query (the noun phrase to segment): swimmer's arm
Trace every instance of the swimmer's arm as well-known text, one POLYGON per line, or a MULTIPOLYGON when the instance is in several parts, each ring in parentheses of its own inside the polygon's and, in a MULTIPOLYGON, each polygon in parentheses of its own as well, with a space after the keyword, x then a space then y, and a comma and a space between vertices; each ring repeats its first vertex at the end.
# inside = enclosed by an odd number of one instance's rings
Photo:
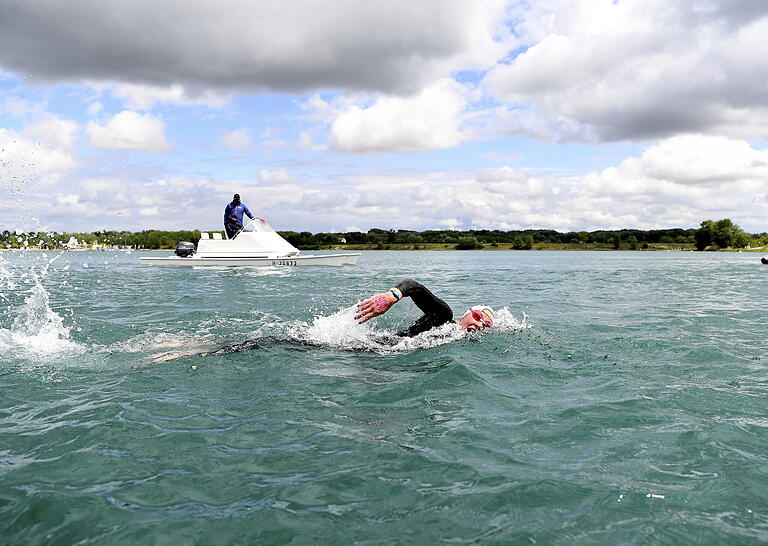
POLYGON ((410 297, 416 306, 427 315, 438 314, 448 316, 448 320, 452 320, 452 312, 449 306, 441 299, 436 296, 421 283, 412 279, 404 279, 392 289, 373 296, 358 305, 358 313, 355 318, 360 320, 361 324, 388 311, 391 306, 404 297, 410 297))
POLYGON ((452 319, 452 312, 449 306, 441 299, 435 295, 421 283, 412 279, 405 279, 397 284, 396 288, 401 291, 403 297, 410 297, 416 306, 424 313, 428 315, 432 314, 449 315, 448 321, 452 319))
POLYGON ((375 317, 385 313, 393 305, 403 297, 403 295, 397 286, 385 292, 379 293, 369 298, 358 304, 357 308, 358 312, 355 317, 356 320, 361 319, 358 323, 362 324, 375 317))

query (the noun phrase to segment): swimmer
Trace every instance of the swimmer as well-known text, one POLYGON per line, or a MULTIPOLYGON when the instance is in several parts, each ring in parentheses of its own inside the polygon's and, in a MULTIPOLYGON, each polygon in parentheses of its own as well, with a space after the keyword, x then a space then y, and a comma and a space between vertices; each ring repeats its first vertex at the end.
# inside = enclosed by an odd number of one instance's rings
MULTIPOLYGON (((424 314, 409 327, 396 334, 402 337, 412 337, 431 329, 453 321, 453 312, 443 300, 437 297, 421 283, 412 279, 405 279, 387 291, 377 294, 358 304, 358 312, 355 318, 361 324, 377 316, 384 314, 396 303, 405 297, 410 297, 414 303, 424 314)), ((491 307, 484 305, 478 305, 469 308, 456 323, 458 327, 465 331, 479 331, 493 326, 495 313, 491 307)))
MULTIPOLYGON (((261 337, 242 340, 208 340, 180 350, 176 349, 152 355, 147 358, 147 364, 154 364, 163 363, 187 357, 196 356, 202 357, 218 356, 253 350, 261 350, 284 345, 288 350, 303 351, 322 345, 313 342, 292 338, 279 338, 272 336, 261 337)), ((168 348, 170 344, 164 344, 162 348, 168 348)))
MULTIPOLYGON (((413 337, 421 333, 453 321, 453 311, 443 300, 437 297, 421 283, 411 279, 405 279, 387 291, 375 295, 358 304, 355 319, 361 324, 388 311, 395 303, 408 296, 424 314, 409 327, 395 334, 400 337, 413 337)), ((183 357, 196 356, 204 357, 217 356, 246 351, 257 350, 278 346, 285 346, 292 350, 305 350, 315 347, 322 347, 323 343, 318 343, 293 337, 283 338, 265 336, 232 342, 226 340, 217 342, 208 340, 180 351, 176 350, 155 355, 149 359, 151 363, 158 363, 172 361, 183 357)), ((455 324, 463 331, 479 331, 493 326, 495 313, 491 307, 483 305, 470 307, 455 324)), ((390 334, 376 338, 376 342, 385 345, 395 345, 398 339, 390 334)), ((374 350, 357 347, 351 350, 374 350)))

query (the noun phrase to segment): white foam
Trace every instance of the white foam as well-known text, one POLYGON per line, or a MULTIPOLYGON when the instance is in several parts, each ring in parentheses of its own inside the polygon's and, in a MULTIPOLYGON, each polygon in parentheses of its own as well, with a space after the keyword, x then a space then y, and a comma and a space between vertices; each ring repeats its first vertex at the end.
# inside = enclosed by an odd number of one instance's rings
MULTIPOLYGON (((44 356, 60 355, 64 353, 79 353, 84 351, 84 347, 70 339, 70 328, 64 325, 63 318, 50 308, 49 295, 41 283, 40 278, 34 270, 30 270, 30 275, 34 283, 29 294, 25 299, 23 304, 18 310, 16 316, 10 329, 0 329, 0 354, 8 354, 16 357, 33 358, 44 356)), ((55 257, 42 268, 41 273, 44 277, 49 265, 58 257, 55 257)))
POLYGON ((312 324, 299 327, 299 331, 294 331, 297 336, 314 343, 336 347, 340 347, 366 345, 372 338, 371 330, 368 325, 360 324, 354 319, 356 312, 356 306, 344 308, 329 316, 318 315, 314 317, 312 324))
MULTIPOLYGON (((506 307, 497 311, 494 327, 483 331, 468 333, 460 329, 456 323, 448 323, 413 337, 398 337, 394 332, 376 328, 376 321, 360 324, 354 318, 357 311, 357 304, 328 315, 316 314, 311 321, 285 321, 276 315, 254 310, 255 321, 239 319, 235 321, 251 328, 242 339, 275 338, 334 349, 374 352, 380 354, 392 354, 407 353, 451 343, 466 337, 479 338, 483 336, 524 329, 533 327, 524 313, 522 319, 515 318, 506 307)), ((178 333, 174 334, 146 332, 124 342, 112 345, 105 349, 122 352, 144 352, 155 353, 150 359, 151 363, 160 363, 200 353, 208 346, 221 344, 222 338, 209 332, 215 330, 223 319, 218 319, 208 323, 202 323, 195 334, 178 333)), ((228 318, 225 323, 230 326, 234 320, 228 318)))
POLYGON ((115 343, 111 345, 102 347, 104 351, 124 353, 128 353, 151 352, 161 350, 173 349, 201 343, 206 336, 192 335, 184 333, 170 333, 146 332, 132 337, 124 341, 115 343))
POLYGON ((522 319, 515 318, 506 306, 500 309, 495 312, 494 326, 487 332, 509 332, 531 328, 535 325, 529 322, 529 318, 524 312, 522 319))
MULTIPOLYGON (((0 254, 0 289, 10 291, 16 290, 16 283, 5 259, 0 254)), ((9 298, 0 290, 0 296, 4 301, 8 302, 9 298)))
POLYGON ((407 352, 434 347, 459 340, 468 335, 476 336, 531 328, 527 315, 523 314, 523 319, 518 319, 505 307, 497 311, 493 329, 470 334, 460 329, 455 323, 448 323, 413 337, 396 337, 393 332, 375 330, 370 322, 360 325, 355 319, 357 304, 340 310, 328 316, 316 315, 311 324, 298 322, 288 330, 288 335, 302 341, 333 348, 364 350, 386 354, 407 352))
POLYGON ((124 341, 100 348, 104 352, 135 353, 148 353, 148 363, 159 363, 197 354, 201 352, 212 344, 216 343, 216 339, 208 335, 198 333, 193 335, 182 333, 165 333, 145 332, 124 341))

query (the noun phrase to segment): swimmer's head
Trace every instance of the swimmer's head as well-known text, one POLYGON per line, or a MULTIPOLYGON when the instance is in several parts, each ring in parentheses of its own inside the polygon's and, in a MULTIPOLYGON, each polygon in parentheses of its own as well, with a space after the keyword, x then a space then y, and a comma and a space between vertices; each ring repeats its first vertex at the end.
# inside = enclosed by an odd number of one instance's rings
POLYGON ((458 322, 459 326, 464 330, 469 331, 474 331, 492 327, 494 323, 495 313, 491 307, 484 305, 477 305, 468 309, 458 322))

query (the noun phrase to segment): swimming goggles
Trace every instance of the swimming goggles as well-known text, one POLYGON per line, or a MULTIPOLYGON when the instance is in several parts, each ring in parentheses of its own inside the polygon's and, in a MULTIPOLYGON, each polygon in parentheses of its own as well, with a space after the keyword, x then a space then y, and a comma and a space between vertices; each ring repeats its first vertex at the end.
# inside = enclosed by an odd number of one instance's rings
POLYGON ((470 309, 469 312, 474 320, 478 322, 482 323, 485 328, 489 328, 493 326, 493 322, 488 323, 487 317, 484 313, 479 311, 470 309))

